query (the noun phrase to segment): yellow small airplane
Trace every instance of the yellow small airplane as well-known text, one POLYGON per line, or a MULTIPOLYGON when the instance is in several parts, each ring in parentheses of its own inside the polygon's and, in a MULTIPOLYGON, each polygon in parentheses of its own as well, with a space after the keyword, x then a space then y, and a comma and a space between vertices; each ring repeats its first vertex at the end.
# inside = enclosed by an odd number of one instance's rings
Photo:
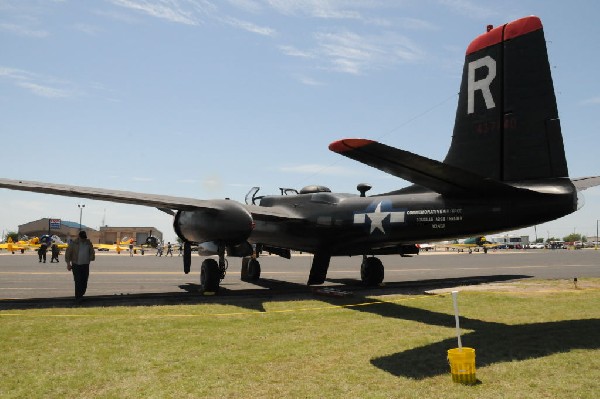
POLYGON ((59 249, 64 249, 68 247, 68 244, 64 243, 57 235, 50 236, 52 237, 43 235, 41 239, 37 237, 34 237, 30 239, 19 240, 15 242, 13 241, 12 237, 9 237, 6 242, 0 244, 0 250, 6 250, 12 253, 19 252, 23 253, 27 250, 40 250, 42 240, 49 242, 48 250, 51 244, 56 244, 59 249))
POLYGON ((488 242, 485 236, 474 237, 465 239, 462 243, 455 244, 451 244, 450 247, 457 248, 461 251, 467 248, 469 253, 472 253, 474 247, 476 251, 479 251, 479 248, 483 248, 483 252, 487 253, 488 249, 498 247, 500 244, 488 242))
MULTIPOLYGON (((93 244, 94 249, 101 251, 116 251, 118 254, 122 251, 129 251, 129 244, 134 244, 137 242, 132 238, 125 237, 122 241, 111 244, 93 244)), ((134 251, 141 250, 140 246, 133 246, 134 251)))
POLYGON ((0 249, 3 250, 7 250, 7 251, 12 253, 13 254, 17 251, 23 253, 24 253, 25 250, 29 249, 29 241, 21 240, 20 240, 16 242, 13 241, 12 237, 8 237, 7 241, 5 243, 1 243, 0 245, 0 249))

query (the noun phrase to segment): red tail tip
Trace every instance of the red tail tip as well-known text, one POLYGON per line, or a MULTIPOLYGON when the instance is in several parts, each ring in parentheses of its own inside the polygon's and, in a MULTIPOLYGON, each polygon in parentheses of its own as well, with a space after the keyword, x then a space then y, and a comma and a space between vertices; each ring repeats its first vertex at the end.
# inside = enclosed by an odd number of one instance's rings
POLYGON ((473 40, 468 47, 466 53, 467 55, 507 40, 535 31, 543 27, 540 19, 535 16, 529 16, 493 28, 492 24, 487 26, 487 32, 482 34, 473 40))
POLYGON ((337 153, 341 153, 353 150, 370 144, 374 142, 374 141, 366 139, 345 139, 339 140, 334 142, 329 145, 330 150, 337 153))

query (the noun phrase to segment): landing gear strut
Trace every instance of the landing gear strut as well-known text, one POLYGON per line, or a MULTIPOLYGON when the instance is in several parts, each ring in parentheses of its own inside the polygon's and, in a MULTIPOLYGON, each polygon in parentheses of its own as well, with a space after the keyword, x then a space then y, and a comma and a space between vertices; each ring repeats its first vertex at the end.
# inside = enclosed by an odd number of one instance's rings
POLYGON ((382 283, 384 276, 384 268, 382 263, 379 258, 373 257, 368 257, 365 255, 363 255, 363 260, 361 266, 361 279, 364 285, 369 286, 376 286, 382 283))
POLYGON ((200 284, 202 292, 208 292, 215 293, 219 290, 220 281, 225 278, 227 267, 228 269, 228 263, 225 257, 225 248, 223 245, 219 245, 218 250, 218 261, 212 258, 205 259, 201 265, 200 284))

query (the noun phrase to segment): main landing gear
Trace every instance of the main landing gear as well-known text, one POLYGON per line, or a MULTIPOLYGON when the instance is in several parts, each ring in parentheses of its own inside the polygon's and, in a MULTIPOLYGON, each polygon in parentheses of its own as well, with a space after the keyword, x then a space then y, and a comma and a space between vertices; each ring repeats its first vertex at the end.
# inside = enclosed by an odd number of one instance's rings
POLYGON ((259 262, 256 258, 252 257, 244 257, 242 261, 241 276, 241 280, 248 282, 257 281, 260 277, 261 271, 261 267, 259 262))
POLYGON ((200 284, 202 292, 209 293, 215 293, 219 290, 220 281, 225 278, 226 271, 228 267, 228 263, 225 257, 225 247, 220 245, 219 244, 218 253, 218 261, 212 258, 208 258, 203 261, 201 265, 200 284))
MULTIPOLYGON (((219 245, 218 256, 218 261, 213 258, 208 258, 203 261, 201 265, 200 284, 202 292, 209 293, 214 293, 218 291, 221 279, 224 279, 228 265, 225 255, 225 248, 219 245)), ((384 281, 384 266, 379 258, 363 255, 363 259, 361 265, 361 281, 366 286, 378 286, 384 281)), ((253 256, 243 257, 241 271, 241 281, 251 282, 259 280, 261 273, 261 266, 258 260, 253 256)), ((329 256, 316 256, 313 260, 313 270, 311 270, 311 278, 308 283, 309 285, 320 284, 324 282, 327 269, 324 265, 328 266, 329 256), (315 258, 317 261, 315 265, 315 258)), ((184 264, 188 264, 190 251, 187 245, 184 245, 184 264)))
POLYGON ((363 260, 361 264, 361 279, 364 285, 369 286, 375 286, 379 285, 383 282, 384 276, 384 267, 380 259, 375 257, 368 257, 365 255, 363 255, 363 260))

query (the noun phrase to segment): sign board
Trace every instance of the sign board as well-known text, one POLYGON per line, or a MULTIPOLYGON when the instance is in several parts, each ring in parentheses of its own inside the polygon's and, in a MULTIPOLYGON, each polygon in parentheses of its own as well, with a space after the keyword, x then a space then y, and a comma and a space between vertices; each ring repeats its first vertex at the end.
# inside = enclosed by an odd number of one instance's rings
POLYGON ((52 229, 60 229, 61 227, 61 219, 49 219, 49 228, 52 229))

